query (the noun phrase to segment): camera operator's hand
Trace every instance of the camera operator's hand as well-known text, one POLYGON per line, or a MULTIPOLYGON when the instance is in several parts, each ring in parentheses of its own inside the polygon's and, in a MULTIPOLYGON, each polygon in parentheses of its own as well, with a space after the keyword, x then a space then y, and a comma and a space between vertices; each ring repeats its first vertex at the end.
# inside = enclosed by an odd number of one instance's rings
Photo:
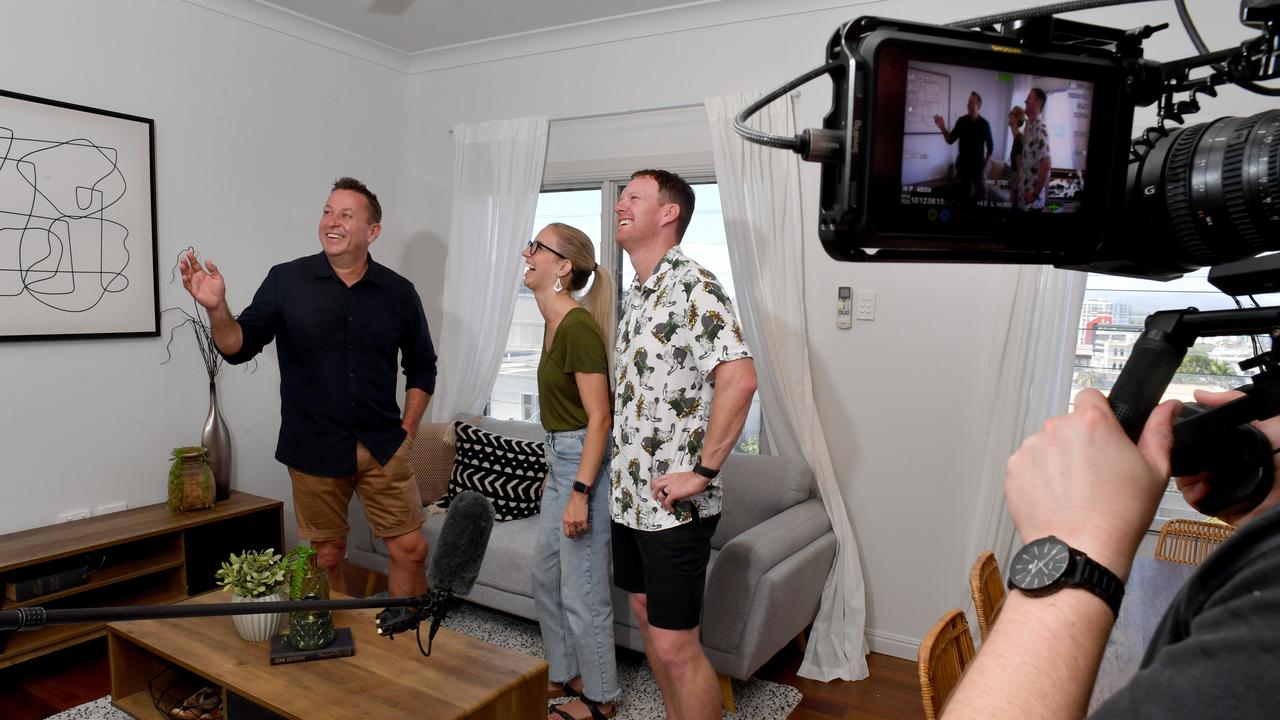
MULTIPOLYGON (((1212 481, 1212 472, 1206 472, 1191 476, 1174 478, 1187 503, 1195 508, 1205 496, 1212 481)), ((1238 527, 1280 503, 1280 484, 1276 484, 1256 508, 1245 514, 1230 515, 1224 514, 1219 516, 1220 519, 1238 527)), ((1240 391, 1213 392, 1197 389, 1194 394, 1196 401, 1209 407, 1218 407, 1244 395, 1240 391)), ((1267 437, 1273 448, 1280 445, 1280 416, 1251 423, 1267 437)))
POLYGON ((1152 412, 1136 447, 1128 439, 1103 395, 1093 389, 1079 392, 1073 413, 1047 421, 1040 432, 1027 439, 1007 463, 1006 496, 1011 516, 1024 542, 1052 534, 1098 561, 1126 580, 1135 551, 1155 512, 1159 497, 1168 482, 1173 419, 1181 408, 1177 401, 1165 402, 1152 412))

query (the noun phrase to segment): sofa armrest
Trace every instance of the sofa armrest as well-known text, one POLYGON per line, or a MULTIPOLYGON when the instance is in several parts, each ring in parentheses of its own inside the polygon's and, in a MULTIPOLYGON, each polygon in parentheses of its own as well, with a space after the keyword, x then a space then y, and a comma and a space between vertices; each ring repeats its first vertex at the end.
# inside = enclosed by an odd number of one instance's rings
POLYGON ((348 553, 353 554, 359 553, 366 554, 386 554, 378 553, 374 545, 375 537, 366 517, 363 507, 358 496, 353 494, 348 506, 348 521, 349 525, 348 540, 348 553))
POLYGON ((714 608, 714 613, 704 613, 703 644, 729 653, 735 649, 753 603, 755 592, 761 578, 773 568, 831 532, 831 524, 820 499, 812 498, 795 505, 735 537, 721 549, 708 574, 705 607, 714 608))

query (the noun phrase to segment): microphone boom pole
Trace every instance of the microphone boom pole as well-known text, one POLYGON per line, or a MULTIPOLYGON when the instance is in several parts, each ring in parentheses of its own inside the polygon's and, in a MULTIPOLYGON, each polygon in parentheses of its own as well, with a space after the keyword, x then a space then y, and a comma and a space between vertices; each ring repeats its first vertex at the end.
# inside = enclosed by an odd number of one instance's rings
POLYGON ((252 603, 229 603, 190 605, 143 605, 114 607, 51 609, 36 606, 0 611, 0 631, 25 631, 36 630, 52 625, 215 616, 227 616, 302 611, 404 607, 418 608, 423 618, 431 614, 432 597, 428 594, 416 597, 386 598, 361 598, 338 600, 271 601, 252 603))

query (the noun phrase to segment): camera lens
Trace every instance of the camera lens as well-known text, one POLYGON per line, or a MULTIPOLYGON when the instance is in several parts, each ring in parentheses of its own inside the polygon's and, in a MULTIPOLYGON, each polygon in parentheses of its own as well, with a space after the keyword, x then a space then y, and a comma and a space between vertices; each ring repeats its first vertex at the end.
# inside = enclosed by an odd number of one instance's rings
POLYGON ((1153 261, 1183 271, 1251 257, 1265 251, 1280 250, 1280 110, 1270 110, 1246 118, 1224 117, 1209 123, 1180 128, 1159 139, 1131 172, 1130 197, 1136 199, 1148 251, 1158 255, 1153 261))

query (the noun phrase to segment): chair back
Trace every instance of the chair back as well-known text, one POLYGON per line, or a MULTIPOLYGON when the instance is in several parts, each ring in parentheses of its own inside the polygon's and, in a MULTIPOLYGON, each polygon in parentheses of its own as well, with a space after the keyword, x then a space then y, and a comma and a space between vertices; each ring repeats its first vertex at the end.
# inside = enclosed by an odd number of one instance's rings
POLYGON ((969 578, 971 593, 979 626, 981 639, 985 641, 993 624, 1001 611, 1006 595, 1006 588, 994 555, 990 550, 981 554, 973 566, 969 578))
POLYGON ((954 609, 947 612, 932 628, 921 643, 918 658, 918 667, 922 701, 926 720, 936 720, 951 693, 958 684, 965 669, 972 661, 975 652, 967 621, 962 610, 954 609))
POLYGON ((1155 551, 1155 558, 1173 562, 1191 565, 1198 565, 1214 550, 1234 533, 1235 527, 1231 525, 1187 519, 1174 519, 1168 521, 1162 526, 1155 551))

